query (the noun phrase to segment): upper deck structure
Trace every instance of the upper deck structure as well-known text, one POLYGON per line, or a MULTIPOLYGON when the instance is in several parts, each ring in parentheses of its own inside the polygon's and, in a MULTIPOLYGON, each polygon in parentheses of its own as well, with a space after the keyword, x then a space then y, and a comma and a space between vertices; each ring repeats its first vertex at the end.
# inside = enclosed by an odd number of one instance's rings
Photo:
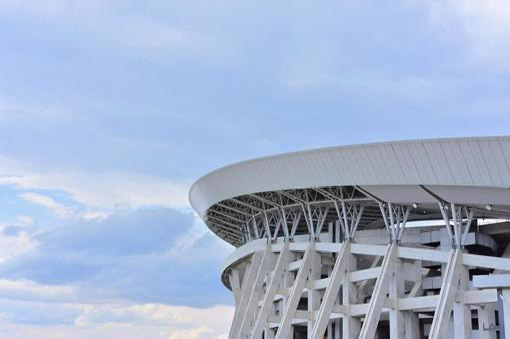
POLYGON ((510 217, 510 137, 483 137, 392 142, 324 148, 260 158, 231 165, 209 173, 193 184, 189 195, 192 206, 213 232, 237 248, 227 261, 222 280, 234 292, 237 308, 231 332, 231 338, 288 338, 293 337, 324 338, 420 337, 444 338, 450 330, 458 338, 477 334, 480 338, 503 337, 505 326, 510 326, 510 311, 505 312, 504 298, 509 298, 510 272, 510 223, 504 221, 510 217))

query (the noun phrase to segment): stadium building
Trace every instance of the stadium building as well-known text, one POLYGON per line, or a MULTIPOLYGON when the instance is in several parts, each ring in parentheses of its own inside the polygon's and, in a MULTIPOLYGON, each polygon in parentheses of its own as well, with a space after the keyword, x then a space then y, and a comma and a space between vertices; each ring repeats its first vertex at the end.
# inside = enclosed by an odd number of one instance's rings
POLYGON ((190 203, 213 232, 236 248, 226 261, 221 277, 224 285, 233 292, 236 310, 229 338, 393 338, 503 338, 510 335, 510 136, 392 142, 316 149, 261 158, 234 164, 211 172, 194 183, 190 191, 190 203))

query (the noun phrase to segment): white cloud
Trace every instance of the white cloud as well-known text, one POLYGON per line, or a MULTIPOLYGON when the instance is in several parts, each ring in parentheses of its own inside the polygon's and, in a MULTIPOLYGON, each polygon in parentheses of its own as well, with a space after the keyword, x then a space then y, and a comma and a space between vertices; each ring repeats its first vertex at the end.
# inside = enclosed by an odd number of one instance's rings
POLYGON ((20 197, 30 202, 41 205, 51 210, 58 216, 62 218, 65 217, 70 216, 73 210, 59 203, 52 198, 48 196, 36 193, 30 192, 25 193, 20 193, 20 197))
POLYGON ((23 236, 26 231, 32 238, 27 239, 36 242, 32 250, 26 250, 15 257, 9 253, 5 254, 7 258, 0 266, 0 278, 15 280, 21 279, 46 284, 75 286, 79 300, 89 302, 93 300, 103 302, 115 299, 129 300, 139 302, 155 302, 204 307, 229 302, 231 298, 218 277, 223 259, 230 251, 226 244, 207 231, 205 227, 194 220, 192 213, 166 208, 144 208, 136 211, 125 210, 115 212, 103 220, 63 220, 63 224, 40 229, 35 226, 25 227, 10 227, 0 234, 0 244, 4 234, 5 242, 23 236))
MULTIPOLYGON (((2 170, 0 174, 0 185, 8 185, 27 190, 39 189, 56 190, 61 190, 69 194, 73 200, 90 208, 85 213, 84 218, 105 217, 104 209, 109 210, 121 207, 127 207, 134 208, 146 206, 162 206, 176 208, 185 208, 189 206, 187 196, 189 182, 177 182, 166 178, 119 172, 111 172, 91 173, 82 171, 68 170, 37 172, 29 170, 30 166, 13 160, 0 157, 0 163, 2 170)), ((44 198, 40 194, 30 193, 23 193, 22 197, 33 202, 38 203, 54 210, 61 216, 65 216, 69 211, 49 197, 44 198)))
POLYGON ((0 317, 0 337, 5 338, 35 337, 42 338, 88 338, 92 337, 133 338, 147 337, 152 338, 182 338, 199 339, 214 338, 219 339, 227 338, 234 311, 233 306, 219 305, 208 308, 197 308, 165 305, 157 303, 135 304, 128 304, 120 302, 112 302, 96 304, 62 301, 71 299, 75 291, 69 287, 59 287, 40 285, 27 281, 14 281, 0 280, 0 307, 4 310, 0 317), (40 319, 52 320, 49 324, 39 323, 40 319), (49 313, 56 316, 47 318, 49 313))
POLYGON ((29 225, 33 224, 34 219, 30 216, 24 215, 19 215, 16 217, 21 224, 25 225, 29 225))
POLYGON ((470 49, 472 58, 476 61, 498 67, 510 68, 510 7, 507 1, 495 0, 457 0, 437 1, 407 0, 404 2, 413 3, 418 3, 426 6, 429 13, 431 24, 437 27, 448 34, 458 34, 459 30, 466 40, 470 49))
POLYGON ((200 219, 197 214, 194 214, 194 219, 193 226, 186 232, 180 235, 175 241, 175 246, 169 250, 168 255, 172 257, 177 257, 191 248, 202 238, 209 232, 206 227, 203 226, 203 223, 200 219))
POLYGON ((9 235, 5 235, 6 226, 2 226, 4 227, 0 227, 0 263, 1 263, 10 258, 23 253, 27 252, 31 250, 37 246, 37 242, 26 232, 22 229, 18 229, 18 226, 10 226, 16 228, 15 233, 17 234, 9 235), (21 232, 16 232, 19 230, 21 232))
POLYGON ((0 279, 0 299, 5 299, 23 301, 50 301, 48 302, 67 301, 76 299, 75 293, 76 293, 74 288, 70 286, 60 285, 42 285, 26 280, 13 281, 13 280, 0 279))

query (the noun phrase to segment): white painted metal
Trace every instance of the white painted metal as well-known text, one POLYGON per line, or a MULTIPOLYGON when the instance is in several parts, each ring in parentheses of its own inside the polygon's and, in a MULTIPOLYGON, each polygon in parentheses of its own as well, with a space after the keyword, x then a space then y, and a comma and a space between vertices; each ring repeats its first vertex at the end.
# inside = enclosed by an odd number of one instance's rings
MULTIPOLYGON (((507 165, 507 159, 494 153, 484 153, 480 145, 503 152, 504 156, 509 156, 510 137, 487 137, 485 138, 468 138, 408 141, 326 148, 267 157, 242 162, 211 172, 194 183, 189 194, 192 207, 203 217, 207 209, 214 204, 223 200, 249 193, 309 187, 318 187, 355 184, 363 186, 420 185, 449 186, 467 186, 484 188, 482 196, 470 194, 469 199, 481 198, 478 202, 486 204, 492 193, 496 201, 505 192, 492 189, 510 187, 510 171, 507 165), (452 178, 449 173, 459 173, 457 163, 463 163, 466 175, 452 178), (364 172, 358 171, 368 163, 372 164, 373 170, 364 172), (454 148, 455 152, 444 153, 443 144, 454 148), (349 161, 344 160, 348 155, 349 161), (444 162, 447 157, 451 160, 444 162)), ((416 195, 416 203, 421 203, 420 198, 424 195, 416 195)), ((453 199, 447 199, 452 202, 461 203, 453 199)), ((457 196, 466 198, 464 193, 457 196)))

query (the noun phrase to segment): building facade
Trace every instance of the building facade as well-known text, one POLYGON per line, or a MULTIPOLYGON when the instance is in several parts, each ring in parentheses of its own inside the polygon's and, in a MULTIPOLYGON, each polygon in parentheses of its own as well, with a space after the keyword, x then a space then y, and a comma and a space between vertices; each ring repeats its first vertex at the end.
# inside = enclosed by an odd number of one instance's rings
POLYGON ((454 338, 504 338, 510 335, 510 137, 491 137, 408 141, 325 148, 255 159, 228 166, 207 174, 194 183, 190 191, 190 202, 196 211, 214 233, 236 248, 227 259, 221 279, 234 295, 236 310, 229 338, 454 338))

